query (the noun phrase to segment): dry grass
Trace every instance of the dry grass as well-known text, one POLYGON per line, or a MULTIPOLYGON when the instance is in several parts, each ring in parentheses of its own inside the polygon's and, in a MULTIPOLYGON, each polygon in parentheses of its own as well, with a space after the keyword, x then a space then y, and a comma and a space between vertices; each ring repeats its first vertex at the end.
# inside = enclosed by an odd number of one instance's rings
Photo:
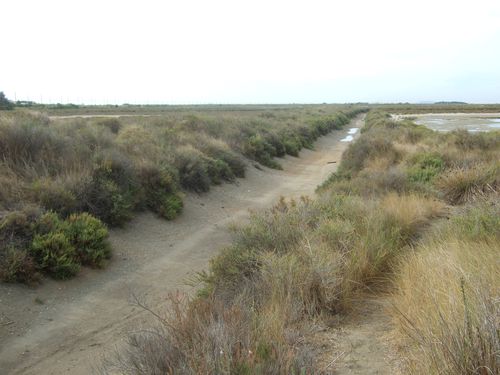
POLYGON ((498 257, 500 247, 498 243, 481 243, 458 241, 451 237, 418 248, 416 253, 407 256, 395 284, 398 291, 394 298, 395 318, 399 332, 407 338, 404 349, 406 369, 410 374, 499 374, 500 364, 498 357, 500 350, 500 341, 498 335, 500 309, 498 304, 500 297, 498 257))
POLYGON ((452 204, 462 204, 475 201, 479 199, 483 199, 490 195, 498 196, 500 189, 500 163, 494 163, 490 164, 478 164, 468 168, 460 168, 451 170, 437 181, 437 186, 443 193, 445 199, 452 204))

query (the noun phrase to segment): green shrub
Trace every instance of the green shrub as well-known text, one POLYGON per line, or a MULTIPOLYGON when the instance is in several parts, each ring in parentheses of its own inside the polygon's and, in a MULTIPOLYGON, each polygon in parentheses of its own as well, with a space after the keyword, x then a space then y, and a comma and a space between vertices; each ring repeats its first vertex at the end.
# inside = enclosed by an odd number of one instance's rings
POLYGON ((140 185, 137 179, 136 173, 128 160, 114 157, 99 160, 96 164, 92 174, 91 180, 84 189, 84 204, 83 210, 88 212, 111 225, 122 225, 132 217, 132 212, 140 202, 140 185))
POLYGON ((302 146, 299 139, 295 137, 290 137, 285 139, 284 144, 285 146, 286 154, 297 157, 299 156, 299 151, 301 150, 302 146))
POLYGON ((224 161, 228 165, 231 170, 233 175, 241 178, 245 176, 245 164, 240 156, 239 156, 222 142, 215 140, 211 142, 200 142, 201 150, 207 155, 214 159, 218 159, 224 161))
POLYGON ((444 169, 444 162, 440 155, 433 153, 418 153, 411 158, 409 162, 410 166, 407 170, 408 179, 412 182, 421 182, 425 183, 430 182, 444 169))
POLYGON ((111 258, 111 248, 107 241, 108 231, 104 224, 99 220, 86 213, 70 215, 64 225, 63 230, 70 242, 76 248, 76 255, 80 263, 84 265, 96 266, 101 267, 106 259, 111 258))
POLYGON ((142 166, 139 171, 140 178, 143 189, 144 201, 147 208, 165 218, 170 220, 176 217, 181 211, 183 206, 181 198, 177 192, 177 176, 174 169, 165 165, 161 168, 154 166, 142 166))
POLYGON ((180 214, 183 208, 183 202, 181 197, 177 194, 169 193, 171 194, 166 194, 162 196, 162 200, 159 202, 158 209, 157 213, 162 217, 168 220, 172 220, 180 214))
POLYGON ((273 161, 273 156, 276 155, 276 151, 274 147, 269 143, 260 135, 253 135, 247 139, 243 147, 243 153, 248 157, 259 162, 260 163, 271 168, 277 169, 281 169, 281 166, 274 159, 273 161))
POLYGON ((225 161, 218 159, 207 158, 207 170, 210 176, 210 178, 213 184, 220 184, 223 180, 231 182, 235 180, 235 177, 230 167, 225 161))
POLYGON ((58 279, 67 279, 73 276, 79 271, 80 267, 78 262, 78 258, 75 247, 71 243, 67 236, 63 232, 51 232, 42 235, 38 234, 35 236, 30 250, 39 268, 51 276, 58 279))

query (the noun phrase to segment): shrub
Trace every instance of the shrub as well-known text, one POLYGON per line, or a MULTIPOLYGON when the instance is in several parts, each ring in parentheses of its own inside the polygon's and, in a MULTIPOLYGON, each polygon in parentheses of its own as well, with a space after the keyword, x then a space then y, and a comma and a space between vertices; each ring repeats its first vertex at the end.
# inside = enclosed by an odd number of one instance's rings
POLYGON ((260 163, 271 168, 277 169, 281 169, 281 166, 274 159, 273 161, 273 156, 276 155, 276 151, 274 147, 270 144, 260 135, 253 135, 247 139, 243 147, 243 153, 248 157, 259 162, 260 163))
POLYGON ((210 139, 198 140, 200 148, 204 153, 214 159, 223 161, 228 165, 233 175, 237 177, 245 177, 245 164, 242 159, 223 142, 218 140, 208 138, 210 139))
POLYGON ((172 220, 179 215, 183 208, 183 202, 181 197, 177 194, 167 194, 162 197, 162 201, 159 203, 158 210, 158 214, 168 220, 172 220))
POLYGON ((36 269, 35 262, 25 249, 16 248, 10 245, 5 248, 0 247, 0 281, 9 282, 31 283, 39 279, 39 275, 36 269))
POLYGON ((408 179, 412 182, 421 182, 425 183, 430 182, 444 169, 444 162, 442 158, 438 155, 434 153, 418 153, 411 158, 408 163, 410 166, 407 171, 408 179))
POLYGON ((211 181, 205 156, 199 151, 191 147, 184 147, 178 150, 175 161, 175 164, 179 171, 180 183, 185 188, 199 193, 209 191, 211 181))
POLYGON ((93 217, 87 213, 75 214, 70 215, 65 224, 63 229, 70 242, 75 248, 79 263, 86 265, 101 267, 106 259, 109 259, 111 255, 111 249, 107 241, 108 231, 101 221, 93 217))
POLYGON ((66 279, 75 275, 80 269, 75 248, 64 233, 57 231, 41 235, 36 233, 30 250, 39 268, 53 277, 59 279, 66 279))
POLYGON ((95 166, 90 180, 85 187, 83 191, 84 195, 83 209, 107 223, 111 225, 122 225, 132 217, 133 209, 139 204, 140 194, 140 185, 137 179, 136 173, 131 164, 126 158, 120 158, 119 155, 112 155, 108 158, 98 160, 95 166))
POLYGON ((211 180, 212 184, 220 184, 223 180, 228 181, 234 181, 235 177, 230 167, 225 161, 218 159, 207 158, 207 170, 211 180))
POLYGON ((144 192, 144 200, 147 208, 165 218, 169 220, 174 219, 182 210, 183 205, 182 200, 177 191, 177 178, 173 169, 168 166, 164 166, 161 169, 154 166, 142 166, 139 171, 139 175, 144 192))
POLYGON ((381 134, 364 134, 355 142, 350 144, 346 151, 343 152, 341 164, 338 171, 344 174, 349 173, 353 174, 358 172, 363 169, 363 168, 369 160, 382 156, 392 163, 394 163, 400 159, 400 153, 394 146, 391 140, 389 140, 387 135, 381 134))
POLYGON ((299 151, 301 150, 302 146, 302 145, 298 139, 294 137, 290 137, 285 139, 284 144, 286 152, 289 155, 297 157, 299 156, 299 151))

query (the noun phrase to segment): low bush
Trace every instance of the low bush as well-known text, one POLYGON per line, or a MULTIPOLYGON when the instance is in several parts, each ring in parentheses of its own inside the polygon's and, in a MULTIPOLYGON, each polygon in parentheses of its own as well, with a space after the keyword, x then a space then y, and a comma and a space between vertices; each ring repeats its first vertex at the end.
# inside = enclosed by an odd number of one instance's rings
POLYGON ((273 158, 277 153, 275 148, 260 135, 254 135, 249 137, 243 147, 243 153, 251 159, 255 160, 264 165, 271 168, 277 169, 281 169, 281 166, 273 158))
POLYGON ((199 151, 191 147, 184 147, 179 149, 176 156, 175 165, 179 171, 180 184, 186 189, 194 191, 199 193, 209 191, 211 180, 208 169, 207 160, 205 156, 199 151))
POLYGON ((57 279, 67 279, 75 275, 80 269, 75 248, 63 232, 56 231, 41 235, 39 234, 35 235, 31 248, 31 252, 39 269, 57 279))
POLYGON ((348 174, 353 174, 357 173, 363 169, 369 161, 378 157, 383 157, 390 161, 391 165, 400 160, 401 154, 394 146, 387 134, 375 134, 377 135, 365 136, 361 136, 357 142, 350 144, 347 150, 343 152, 342 160, 339 167, 339 173, 348 174))
POLYGON ((83 265, 102 267, 105 260, 111 258, 111 248, 107 241, 108 231, 101 221, 93 217, 87 213, 73 214, 69 216, 62 229, 63 232, 75 248, 79 263, 83 265))
POLYGON ((7 247, 0 247, 0 281, 9 282, 17 282, 29 284, 33 283, 39 279, 39 276, 34 259, 29 255, 28 250, 17 248, 9 244, 7 247))
POLYGON ((83 210, 92 214, 110 225, 122 225, 132 217, 133 211, 140 202, 140 185, 135 171, 129 160, 119 155, 111 155, 108 157, 104 157, 96 162, 90 181, 87 182, 83 191, 83 210))
POLYGON ((39 279, 39 272, 60 279, 66 279, 76 275, 81 265, 102 266, 105 259, 110 258, 111 252, 107 237, 108 233, 106 227, 97 219, 86 213, 78 214, 71 214, 68 219, 63 220, 54 212, 48 212, 41 214, 37 208, 27 208, 21 211, 11 213, 0 221, 0 279, 4 281, 30 283, 39 279))
POLYGON ((408 162, 409 166, 407 170, 408 177, 411 182, 426 183, 430 182, 440 173, 444 170, 445 165, 443 160, 438 154, 434 153, 417 153, 412 156, 408 162))
POLYGON ((165 165, 162 169, 152 166, 142 166, 139 171, 139 175, 143 190, 145 204, 147 208, 165 218, 172 221, 182 210, 183 205, 182 200, 177 190, 178 179, 173 168, 165 165))

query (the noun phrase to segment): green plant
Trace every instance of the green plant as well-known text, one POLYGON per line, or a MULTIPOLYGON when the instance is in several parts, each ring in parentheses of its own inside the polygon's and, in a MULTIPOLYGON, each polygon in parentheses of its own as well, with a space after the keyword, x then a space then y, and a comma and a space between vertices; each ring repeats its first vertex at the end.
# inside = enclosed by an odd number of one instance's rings
POLYGON ((199 193, 209 191, 211 181, 208 169, 206 158, 202 153, 192 148, 187 147, 179 150, 176 157, 175 164, 179 171, 180 183, 185 188, 199 193))
POLYGON ((50 232, 47 234, 39 235, 35 235, 30 251, 34 258, 39 268, 53 277, 59 279, 67 279, 73 276, 79 271, 80 267, 77 258, 76 250, 66 235, 62 232, 50 232))
POLYGON ((425 183, 430 182, 440 173, 444 170, 444 162, 440 155, 433 153, 420 153, 413 155, 409 162, 410 167, 407 169, 408 179, 412 182, 421 182, 425 183))
POLYGON ((107 241, 108 231, 104 224, 99 220, 86 213, 73 214, 66 220, 63 231, 68 238, 70 242, 75 248, 78 259, 81 264, 100 267, 103 266, 103 262, 111 257, 111 248, 107 241))

